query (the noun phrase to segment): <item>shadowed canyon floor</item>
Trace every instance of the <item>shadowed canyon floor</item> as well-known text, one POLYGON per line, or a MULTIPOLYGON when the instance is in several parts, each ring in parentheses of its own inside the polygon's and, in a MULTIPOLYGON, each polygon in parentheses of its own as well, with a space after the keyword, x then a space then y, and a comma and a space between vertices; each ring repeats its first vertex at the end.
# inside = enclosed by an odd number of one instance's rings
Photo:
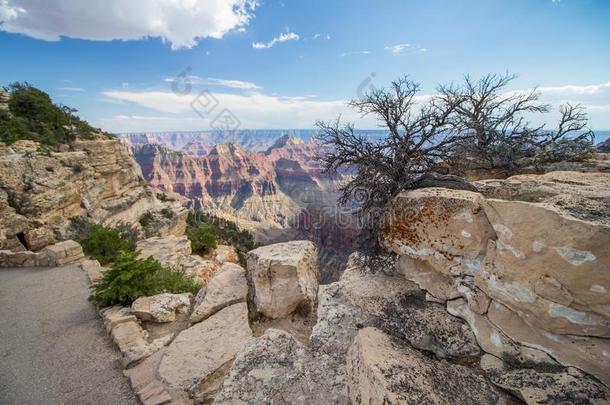
POLYGON ((0 269, 0 355, 2 362, 0 369, 0 404, 136 404, 137 401, 121 371, 118 354, 105 334, 93 305, 87 302, 88 286, 85 273, 75 266, 44 269, 36 268, 0 269))

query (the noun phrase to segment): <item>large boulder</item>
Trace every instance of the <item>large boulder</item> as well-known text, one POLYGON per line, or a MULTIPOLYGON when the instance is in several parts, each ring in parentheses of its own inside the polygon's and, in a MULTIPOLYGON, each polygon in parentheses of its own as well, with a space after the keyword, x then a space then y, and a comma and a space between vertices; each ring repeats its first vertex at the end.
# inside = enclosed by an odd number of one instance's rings
POLYGON ((237 353, 241 351, 245 344, 252 335, 248 322, 248 311, 245 303, 238 303, 221 310, 207 319, 181 332, 166 349, 160 362, 157 372, 160 378, 171 388, 185 391, 203 397, 207 397, 213 394, 222 380, 217 377, 223 374, 230 365, 237 353))
POLYGON ((239 265, 231 263, 225 263, 217 273, 212 278, 204 290, 205 294, 199 303, 197 303, 190 317, 190 323, 196 323, 202 321, 225 307, 242 302, 246 302, 248 291, 248 287, 245 270, 239 265))
POLYGON ((486 196, 505 199, 487 198, 480 193, 432 188, 401 193, 384 211, 381 241, 386 248, 399 256, 396 269, 404 276, 426 290, 429 301, 447 302, 448 311, 468 322, 483 350, 496 356, 514 356, 523 362, 559 363, 579 367, 607 383, 608 375, 601 364, 607 360, 607 339, 610 335, 610 274, 604 268, 610 257, 610 216, 603 213, 596 215, 596 210, 606 211, 610 206, 609 175, 596 173, 561 173, 538 176, 528 175, 506 180, 492 180, 476 183, 486 196))
POLYGON ((491 381, 498 386, 512 393, 529 405, 542 404, 608 404, 610 400, 610 391, 602 384, 575 369, 571 369, 561 372, 539 372, 533 369, 517 369, 498 373, 491 377, 491 381))
POLYGON ((269 318, 282 318, 290 314, 300 307, 305 307, 310 310, 314 308, 319 281, 319 275, 317 263, 317 250, 314 244, 308 241, 293 241, 260 247, 249 252, 247 262, 248 275, 251 285, 252 302, 257 312, 269 318))
POLYGON ((351 404, 389 404, 410 403, 451 404, 455 403, 472 404, 493 404, 499 402, 500 396, 497 391, 485 378, 466 367, 432 359, 412 348, 395 340, 375 328, 365 328, 359 332, 349 350, 347 357, 348 388, 351 404))
POLYGON ((344 384, 333 377, 335 364, 322 357, 318 357, 286 332, 274 329, 268 329, 263 336, 251 340, 237 357, 220 391, 215 398, 214 404, 263 404, 272 403, 295 404, 345 404, 344 384))
POLYGON ((374 275, 362 270, 357 263, 359 257, 355 254, 349 257, 348 265, 339 282, 321 286, 318 298, 318 320, 312 331, 311 346, 332 356, 344 356, 349 346, 361 327, 374 326, 385 332, 409 341, 414 347, 434 353, 440 357, 461 357, 478 355, 480 351, 473 334, 462 321, 448 314, 442 305, 426 301, 424 292, 414 283, 393 272, 385 272, 380 269, 374 275))

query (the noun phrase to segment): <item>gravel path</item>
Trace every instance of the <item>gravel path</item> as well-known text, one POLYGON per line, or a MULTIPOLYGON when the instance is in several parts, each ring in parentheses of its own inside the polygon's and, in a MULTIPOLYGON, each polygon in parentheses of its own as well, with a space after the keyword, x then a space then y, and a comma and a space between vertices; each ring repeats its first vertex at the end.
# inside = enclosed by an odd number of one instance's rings
POLYGON ((87 300, 89 292, 85 272, 74 266, 46 269, 0 269, 0 404, 6 405, 13 404, 134 404, 138 403, 122 373, 118 353, 106 335, 95 309, 87 300))

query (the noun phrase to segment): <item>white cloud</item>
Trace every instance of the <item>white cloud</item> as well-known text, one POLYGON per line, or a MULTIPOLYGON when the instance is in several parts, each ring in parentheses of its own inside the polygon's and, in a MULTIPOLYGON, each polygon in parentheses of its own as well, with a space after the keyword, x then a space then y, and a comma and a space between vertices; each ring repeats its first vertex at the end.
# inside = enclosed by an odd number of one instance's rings
POLYGON ((397 44, 389 46, 386 46, 385 49, 395 55, 401 54, 406 50, 410 48, 411 48, 411 44, 405 43, 403 44, 397 44))
POLYGON ((406 52, 412 52, 420 54, 426 53, 427 49, 423 47, 418 46, 414 46, 408 43, 402 43, 400 44, 390 45, 383 48, 388 51, 394 55, 400 55, 406 52))
POLYGON ((251 46, 255 49, 268 49, 274 46, 279 43, 290 41, 297 41, 301 38, 298 34, 291 32, 283 33, 266 43, 260 42, 253 42, 251 46))
POLYGON ((163 80, 166 82, 172 82, 177 81, 182 84, 183 83, 189 83, 195 85, 206 85, 219 86, 238 89, 249 90, 260 89, 261 87, 252 82, 237 80, 232 80, 212 78, 202 78, 198 76, 194 75, 189 75, 182 77, 168 77, 163 80))
POLYGON ((79 87, 57 87, 56 90, 74 92, 83 92, 87 91, 83 88, 79 87))
POLYGON ((339 55, 339 56, 344 57, 350 55, 367 55, 371 53, 371 52, 367 50, 362 50, 364 51, 358 51, 344 52, 339 55))
POLYGON ((136 40, 151 37, 158 37, 171 43, 172 49, 190 48, 196 45, 199 39, 208 38, 222 38, 229 30, 242 28, 248 24, 257 5, 258 0, 83 0, 0 0, 0 30, 27 35, 34 38, 50 41, 57 41, 64 37, 92 40, 136 40))
MULTIPOLYGON (((102 93, 106 98, 135 104, 165 114, 176 114, 162 117, 148 118, 148 122, 139 124, 135 121, 146 121, 136 118, 130 124, 124 116, 100 120, 95 123, 112 132, 131 130, 152 130, 151 126, 158 125, 157 130, 161 128, 177 130, 208 128, 211 121, 224 109, 231 111, 239 120, 242 128, 260 129, 265 128, 311 128, 317 120, 334 120, 340 114, 345 121, 357 121, 362 128, 370 128, 376 125, 374 121, 368 118, 364 120, 352 110, 347 107, 345 100, 324 101, 312 99, 312 96, 296 97, 283 97, 256 93, 246 94, 210 93, 218 104, 210 114, 203 113, 201 118, 193 109, 192 105, 198 94, 180 95, 169 92, 156 92, 152 91, 132 92, 117 90, 102 93)), ((200 99, 204 103, 208 100, 205 95, 200 99)))
POLYGON ((610 90, 610 82, 605 83, 592 85, 569 85, 554 87, 542 87, 538 88, 539 92, 550 94, 565 94, 588 95, 593 95, 601 92, 605 90, 610 90))

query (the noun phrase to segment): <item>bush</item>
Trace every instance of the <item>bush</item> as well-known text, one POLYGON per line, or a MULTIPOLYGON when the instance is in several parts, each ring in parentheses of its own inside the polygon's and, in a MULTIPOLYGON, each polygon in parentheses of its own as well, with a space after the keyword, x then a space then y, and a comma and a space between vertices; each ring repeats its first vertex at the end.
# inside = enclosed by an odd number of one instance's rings
POLYGON ((167 219, 172 219, 174 216, 174 214, 172 210, 168 208, 163 208, 160 212, 163 217, 167 219))
POLYGON ((150 224, 154 219, 153 214, 150 212, 146 212, 139 218, 139 222, 142 227, 145 228, 150 225, 150 224))
POLYGON ((194 226, 190 226, 186 233, 191 242, 192 252, 203 255, 208 253, 217 246, 216 234, 213 225, 208 223, 200 223, 194 226))
POLYGON ((137 240, 137 234, 126 224, 120 224, 115 228, 111 228, 96 224, 93 224, 82 218, 72 218, 69 230, 73 239, 81 244, 85 253, 95 258, 102 264, 113 262, 121 251, 134 251, 137 240))
POLYGON ((188 292, 196 294, 201 287, 194 280, 181 273, 173 272, 161 266, 159 262, 151 258, 143 259, 138 259, 138 253, 123 251, 118 256, 111 269, 105 272, 101 281, 93 287, 93 293, 90 300, 99 307, 104 307, 114 305, 129 305, 139 297, 156 295, 162 293, 184 293, 188 292))
POLYGON ((234 222, 205 213, 201 211, 190 211, 187 219, 188 229, 192 229, 203 223, 207 224, 213 228, 218 243, 234 246, 237 251, 241 264, 245 266, 247 252, 257 247, 253 236, 249 231, 240 229, 234 222))

